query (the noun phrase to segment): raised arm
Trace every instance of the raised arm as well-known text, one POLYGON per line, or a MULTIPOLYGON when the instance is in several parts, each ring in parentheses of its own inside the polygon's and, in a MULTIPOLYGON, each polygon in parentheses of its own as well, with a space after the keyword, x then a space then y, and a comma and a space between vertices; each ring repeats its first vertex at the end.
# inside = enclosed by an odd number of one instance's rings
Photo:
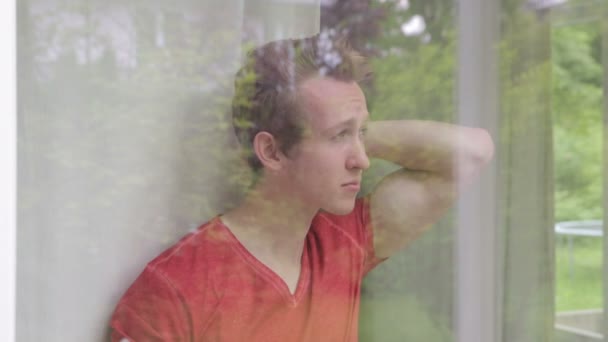
POLYGON ((377 257, 388 257, 417 237, 441 217, 454 201, 459 182, 467 185, 492 158, 495 146, 486 130, 430 121, 398 120, 396 121, 377 121, 368 123, 365 142, 367 154, 371 157, 390 161, 404 167, 383 178, 370 195, 371 218, 374 229, 374 245, 377 257))

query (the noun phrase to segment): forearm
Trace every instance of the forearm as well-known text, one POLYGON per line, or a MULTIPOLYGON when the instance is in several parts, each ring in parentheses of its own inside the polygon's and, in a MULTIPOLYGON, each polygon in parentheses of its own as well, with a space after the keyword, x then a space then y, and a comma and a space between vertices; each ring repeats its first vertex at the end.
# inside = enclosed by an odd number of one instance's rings
POLYGON ((406 120, 391 120, 369 122, 365 143, 369 157, 382 159, 390 161, 410 170, 425 171, 449 177, 465 176, 478 169, 492 158, 494 147, 492 140, 487 131, 477 128, 473 128, 432 121, 406 120))

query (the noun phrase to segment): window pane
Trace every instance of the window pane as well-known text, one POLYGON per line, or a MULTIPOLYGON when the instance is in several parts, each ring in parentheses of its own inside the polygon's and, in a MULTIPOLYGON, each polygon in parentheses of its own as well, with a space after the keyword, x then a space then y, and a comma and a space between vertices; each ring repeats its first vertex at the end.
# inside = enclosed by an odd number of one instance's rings
POLYGON ((604 301, 603 296, 603 209, 603 165, 602 161, 604 129, 603 125, 604 77, 602 58, 602 41, 601 20, 602 4, 598 1, 574 1, 554 13, 552 35, 552 54, 553 82, 552 93, 554 148, 556 247, 556 322, 557 338, 565 341, 586 336, 595 336, 595 340, 601 339, 602 334, 604 301))
MULTIPOLYGON (((271 0, 187 1, 174 4, 143 1, 53 0, 19 0, 18 9, 18 146, 17 339, 21 341, 109 340, 111 315, 132 284, 156 281, 146 265, 170 247, 176 253, 210 221, 225 227, 223 237, 233 242, 228 249, 244 259, 238 272, 222 263, 203 270, 224 273, 223 278, 252 276, 248 285, 267 284, 247 299, 274 291, 297 303, 298 293, 328 294, 335 287, 306 287, 324 276, 348 273, 306 266, 306 259, 340 263, 344 254, 358 260, 352 294, 346 315, 333 314, 339 305, 308 305, 304 321, 316 319, 316 326, 298 329, 303 339, 321 331, 334 334, 331 323, 348 320, 347 341, 457 341, 479 335, 481 340, 532 342, 566 338, 559 326, 572 322, 562 312, 587 309, 604 310, 602 270, 606 247, 602 238, 605 138, 606 36, 599 19, 605 4, 598 0, 543 1, 507 0, 271 0), (300 258, 279 258, 250 242, 262 234, 240 235, 234 210, 256 199, 251 190, 266 179, 253 171, 256 162, 281 180, 268 193, 285 195, 272 203, 272 214, 250 211, 265 219, 286 218, 285 226, 298 227, 303 217, 284 211, 302 198, 297 214, 314 207, 301 239, 300 258), (305 88, 306 64, 314 65, 321 81, 338 81, 341 87, 359 80, 355 99, 365 99, 365 107, 346 102, 338 109, 309 99, 312 93, 318 101, 342 100, 324 82, 305 88), (330 119, 369 112, 369 129, 328 133, 315 125, 299 126, 315 114, 330 119), (318 217, 327 217, 327 227, 361 229, 339 235, 351 245, 345 254, 339 246, 313 253, 313 242, 327 243, 328 239, 317 239, 318 217), (329 197, 332 171, 348 179, 354 209, 340 212, 329 197), (336 53, 342 39, 367 60, 371 73, 358 68, 358 56, 336 53), (401 144, 380 153, 369 146, 391 136, 401 144), (276 71, 282 81, 264 83, 259 69, 276 71), (237 116, 263 106, 258 122, 237 116), (386 261, 374 258, 378 245, 392 252, 386 261), (396 129, 431 122, 433 129, 396 129), (245 138, 252 132, 261 136, 258 146, 245 138), (311 45, 316 49, 311 61, 302 57, 311 45), (390 120, 379 135, 372 127, 390 120), (378 221, 393 229, 382 236, 378 221), (586 236, 571 236, 573 226, 586 236), (403 242, 391 251, 391 239, 403 242), (298 39, 294 46, 277 40, 298 39), (279 102, 263 95, 278 93, 279 102), (393 224, 399 216, 408 224, 393 224)), ((277 331, 285 326, 277 322, 298 310, 260 310, 268 301, 252 301, 250 315, 277 331)), ((150 292, 155 296, 166 295, 176 312, 190 305, 184 290, 170 281, 150 292)), ((196 320, 187 309, 191 337, 206 327, 251 320, 238 315, 196 320)), ((230 282, 193 293, 216 298, 219 309, 230 282)), ((150 301, 148 314, 166 309, 162 300, 150 301)))

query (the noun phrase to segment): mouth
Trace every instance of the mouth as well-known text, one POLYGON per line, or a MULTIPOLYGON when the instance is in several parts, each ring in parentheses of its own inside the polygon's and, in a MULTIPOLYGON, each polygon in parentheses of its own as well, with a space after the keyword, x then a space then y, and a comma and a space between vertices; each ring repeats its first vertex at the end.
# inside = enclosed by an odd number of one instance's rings
POLYGON ((343 187, 350 191, 358 192, 360 189, 360 182, 356 181, 355 181, 347 183, 341 185, 343 187))

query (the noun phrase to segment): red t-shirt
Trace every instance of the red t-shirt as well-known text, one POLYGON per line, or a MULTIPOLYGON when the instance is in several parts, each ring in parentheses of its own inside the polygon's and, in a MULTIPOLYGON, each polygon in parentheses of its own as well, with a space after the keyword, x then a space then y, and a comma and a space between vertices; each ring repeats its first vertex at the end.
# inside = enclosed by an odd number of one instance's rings
POLYGON ((342 216, 321 212, 314 217, 304 245, 300 277, 294 295, 290 292, 283 280, 246 250, 217 216, 151 261, 121 299, 111 319, 112 341, 187 341, 357 341, 360 291, 362 277, 381 261, 374 255, 368 199, 357 199, 353 213, 342 216))

